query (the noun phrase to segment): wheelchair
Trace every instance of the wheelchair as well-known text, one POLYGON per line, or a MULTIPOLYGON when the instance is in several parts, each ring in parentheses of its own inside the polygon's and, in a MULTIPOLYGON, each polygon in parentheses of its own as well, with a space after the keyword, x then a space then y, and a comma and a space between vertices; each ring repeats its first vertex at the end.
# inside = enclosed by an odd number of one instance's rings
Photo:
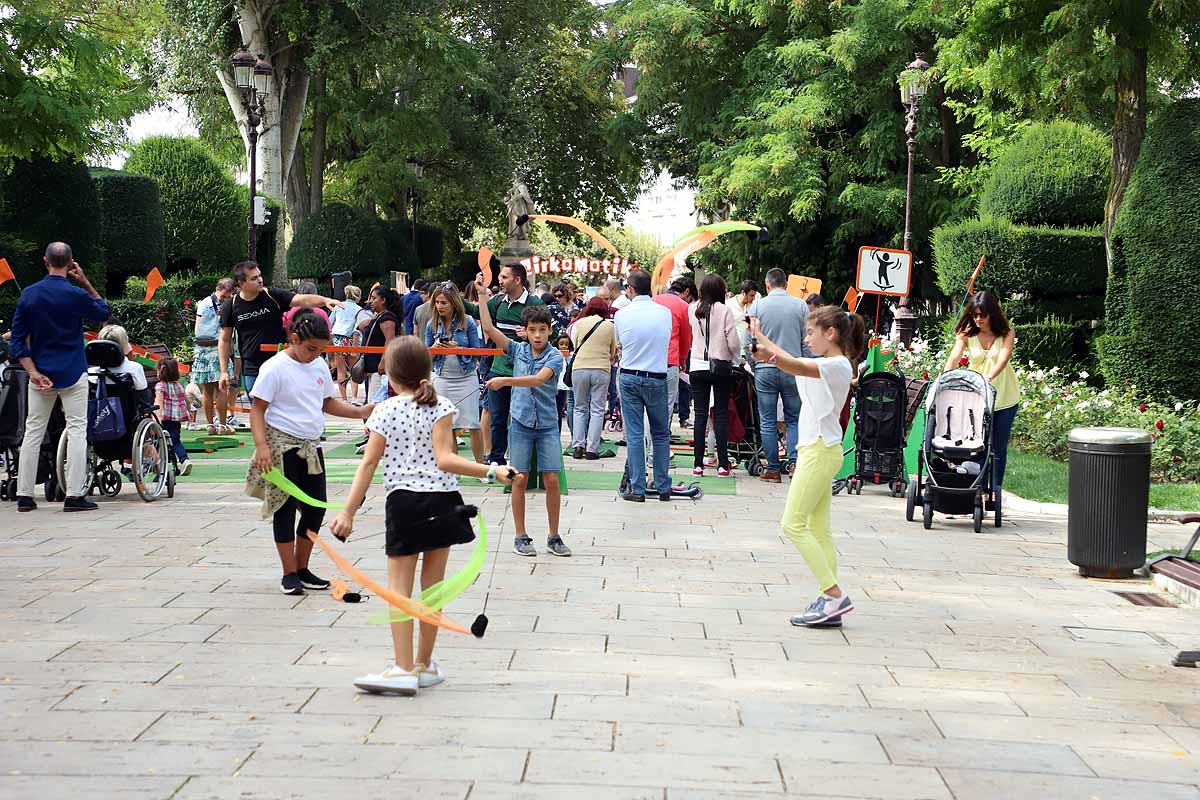
MULTIPOLYGON (((107 397, 119 399, 124 417, 126 434, 120 438, 108 441, 92 441, 93 420, 88 416, 89 443, 87 453, 84 495, 98 493, 113 498, 121 492, 123 482, 119 462, 128 461, 132 464, 127 474, 143 501, 151 502, 164 495, 173 498, 178 468, 169 436, 153 412, 157 409, 142 392, 134 389, 130 376, 109 371, 121 364, 125 357, 116 343, 104 340, 92 340, 85 345, 90 384, 90 398, 95 399, 100 381, 104 381, 107 397)), ((65 430, 59 439, 55 463, 58 487, 65 487, 68 438, 65 430)))

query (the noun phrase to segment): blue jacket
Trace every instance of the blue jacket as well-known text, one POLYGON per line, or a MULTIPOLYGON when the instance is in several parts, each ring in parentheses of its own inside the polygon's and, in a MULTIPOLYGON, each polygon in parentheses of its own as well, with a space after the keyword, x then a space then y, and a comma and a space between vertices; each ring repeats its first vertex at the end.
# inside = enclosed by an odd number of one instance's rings
POLYGON ((11 351, 14 358, 31 358, 37 370, 51 379, 56 389, 72 387, 86 370, 82 324, 84 320, 99 323, 105 322, 110 316, 109 307, 103 299, 93 298, 81 288, 72 284, 64 276, 48 275, 40 281, 24 289, 19 298, 13 317, 11 336, 11 351))
POLYGON ((413 335, 413 320, 416 309, 424 303, 421 292, 414 289, 405 294, 402 298, 402 307, 404 314, 403 325, 405 334, 413 335))
MULTIPOLYGON (((441 319, 432 320, 426 325, 425 334, 425 342, 427 347, 432 347, 435 341, 445 338, 453 338, 455 346, 465 348, 478 348, 482 347, 478 326, 474 319, 466 317, 466 329, 459 327, 455 329, 452 336, 447 336, 441 319)), ((468 356, 458 355, 459 365, 466 374, 475 371, 479 360, 479 356, 468 356)), ((433 373, 437 376, 441 376, 444 361, 447 356, 437 354, 437 350, 430 350, 433 360, 433 373)))

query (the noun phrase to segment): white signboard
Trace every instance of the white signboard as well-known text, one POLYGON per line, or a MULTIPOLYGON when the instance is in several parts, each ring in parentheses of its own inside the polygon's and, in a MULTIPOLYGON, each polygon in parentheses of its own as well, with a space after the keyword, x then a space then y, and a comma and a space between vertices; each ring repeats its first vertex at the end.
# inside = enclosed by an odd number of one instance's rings
POLYGON ((907 251, 880 247, 862 246, 859 251, 856 286, 858 292, 897 296, 904 296, 909 293, 911 278, 912 254, 907 251))

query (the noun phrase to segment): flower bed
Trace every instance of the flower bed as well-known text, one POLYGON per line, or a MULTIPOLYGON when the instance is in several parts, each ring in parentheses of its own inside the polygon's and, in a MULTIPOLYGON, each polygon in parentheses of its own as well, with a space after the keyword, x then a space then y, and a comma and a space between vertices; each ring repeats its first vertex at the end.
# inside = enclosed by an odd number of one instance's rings
MULTIPOLYGON (((1043 369, 1029 361, 1014 366, 1021 388, 1021 406, 1013 427, 1012 446, 1026 452, 1040 453, 1064 461, 1067 455, 1067 434, 1074 427, 1111 426, 1137 428, 1147 431, 1155 439, 1152 451, 1152 480, 1162 482, 1200 481, 1200 408, 1196 402, 1168 404, 1145 400, 1134 385, 1099 388, 1087 382, 1088 372, 1068 372, 1057 368, 1043 369)), ((897 347, 897 360, 905 374, 935 376, 940 373, 948 353, 948 347, 936 347, 920 339, 913 341, 911 348, 897 347)))

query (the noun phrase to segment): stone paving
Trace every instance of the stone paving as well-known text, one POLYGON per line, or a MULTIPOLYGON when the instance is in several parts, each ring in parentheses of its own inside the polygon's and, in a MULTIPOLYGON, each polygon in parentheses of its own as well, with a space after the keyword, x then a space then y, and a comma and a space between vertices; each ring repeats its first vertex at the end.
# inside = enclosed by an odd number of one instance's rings
MULTIPOLYGON (((0 617, 0 798, 147 799, 375 797, 446 799, 709 800, 756 797, 1200 799, 1200 672, 1168 665, 1177 649, 1200 647, 1200 610, 1132 606, 1111 590, 1154 590, 1145 582, 1084 581, 1066 561, 1064 519, 1015 515, 975 536, 968 521, 937 519, 933 532, 904 521, 902 502, 875 490, 833 500, 843 581, 858 606, 842 630, 796 630, 787 621, 815 595, 812 577, 776 525, 786 486, 765 485, 738 472, 736 496, 707 496, 698 502, 628 504, 608 492, 574 491, 563 502, 564 533, 574 558, 514 556, 503 490, 465 480, 464 496, 481 506, 500 554, 487 611, 492 623, 484 640, 443 634, 438 651, 449 680, 413 699, 359 695, 350 683, 356 675, 380 669, 391 655, 387 629, 369 621, 383 604, 345 605, 320 592, 299 598, 280 595, 270 527, 236 485, 181 485, 175 499, 145 504, 126 491, 94 514, 67 516, 45 504, 31 515, 0 507, 0 565, 10 580, 10 600, 0 617)), ((382 490, 375 486, 346 554, 382 579, 382 490)), ((469 624, 482 605, 491 559, 479 584, 450 607, 451 615, 469 624)), ((1153 546, 1179 546, 1187 534, 1181 526, 1154 525, 1153 546)), ((531 535, 544 546, 545 512, 537 495, 530 501, 531 535)), ((614 487, 621 464, 617 459, 570 465, 613 472, 614 487)), ((318 574, 335 574, 319 553, 313 562, 318 574)))

